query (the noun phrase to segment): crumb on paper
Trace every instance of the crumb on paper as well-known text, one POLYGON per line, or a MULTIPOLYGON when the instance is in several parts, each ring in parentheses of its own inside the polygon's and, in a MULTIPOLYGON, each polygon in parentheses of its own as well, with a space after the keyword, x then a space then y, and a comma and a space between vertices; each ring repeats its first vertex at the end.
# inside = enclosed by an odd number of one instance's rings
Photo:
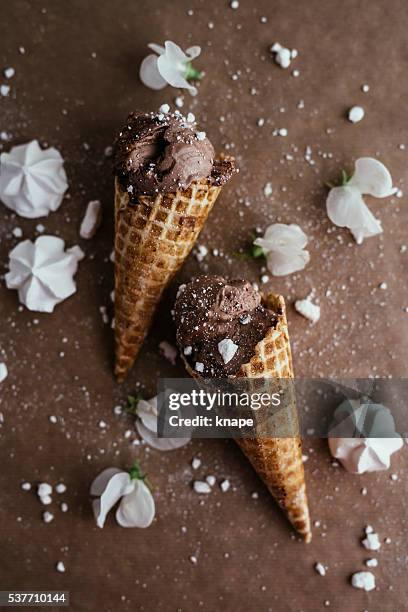
POLYGON ((370 572, 362 571, 356 573, 352 575, 351 579, 351 583, 354 588, 362 589, 367 592, 375 589, 375 576, 370 572))
POLYGON ((207 494, 211 493, 211 486, 207 483, 209 482, 199 481, 194 481, 193 486, 194 491, 199 494, 207 494))
POLYGON ((43 522, 48 524, 54 520, 54 515, 50 512, 49 511, 45 511, 42 516, 43 520, 43 522))
POLYGON ((291 65, 291 61, 297 57, 298 53, 296 49, 291 50, 283 46, 279 43, 275 42, 270 48, 271 53, 274 54, 274 60, 281 68, 286 69, 291 65))
POLYGON ((321 576, 325 576, 326 574, 326 569, 322 563, 318 562, 314 565, 314 567, 315 571, 321 576))
POLYGON ((95 235, 98 228, 102 220, 102 205, 100 200, 92 200, 88 202, 85 214, 82 220, 79 233, 81 238, 86 239, 91 239, 95 235))
POLYGON ((177 349, 171 344, 167 341, 163 341, 159 343, 159 348, 161 353, 164 357, 167 360, 173 365, 175 365, 177 359, 178 353, 177 349))
POLYGON ((0 364, 0 383, 4 381, 7 378, 8 374, 8 369, 6 363, 2 362, 0 364))
POLYGON ((264 187, 263 190, 264 195, 265 197, 269 197, 272 196, 273 192, 273 187, 271 182, 267 182, 264 187))
POLYGON ((377 533, 369 532, 368 534, 366 531, 366 537, 363 541, 362 539, 362 544, 367 550, 371 550, 375 551, 380 549, 381 548, 381 544, 379 540, 379 537, 377 533))
POLYGON ((201 460, 199 458, 195 457, 192 460, 191 465, 194 470, 198 469, 201 465, 201 460))
POLYGON ((221 487, 222 492, 226 492, 229 490, 230 486, 230 482, 228 479, 224 479, 220 484, 220 489, 221 487))
POLYGON ((348 114, 348 120, 352 123, 357 123, 361 121, 364 118, 365 114, 363 107, 359 106, 354 106, 349 109, 348 114))
POLYGON ((306 298, 306 299, 297 300, 295 303, 295 308, 297 312, 310 321, 314 324, 318 322, 320 318, 320 311, 321 313, 320 306, 313 303, 310 299, 306 298))
POLYGON ((196 249, 195 250, 195 256, 198 262, 202 262, 204 259, 208 254, 208 248, 204 245, 198 245, 196 249))

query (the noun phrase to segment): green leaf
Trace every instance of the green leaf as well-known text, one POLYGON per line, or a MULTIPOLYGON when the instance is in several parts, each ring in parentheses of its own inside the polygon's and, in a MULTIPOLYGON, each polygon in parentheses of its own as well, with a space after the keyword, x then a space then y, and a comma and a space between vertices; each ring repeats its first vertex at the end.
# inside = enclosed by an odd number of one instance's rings
POLYGON ((149 488, 151 490, 153 489, 147 475, 142 473, 141 468, 138 462, 139 461, 135 461, 132 467, 128 470, 131 480, 142 480, 149 488))
POLYGON ((140 392, 138 392, 134 395, 129 395, 127 398, 127 403, 124 409, 126 413, 135 415, 137 414, 137 410, 138 404, 141 399, 143 399, 143 394, 140 392))
POLYGON ((198 70, 193 67, 191 62, 186 63, 186 69, 185 76, 186 80, 198 80, 202 79, 203 75, 203 72, 198 70))
POLYGON ((248 248, 241 252, 234 252, 233 255, 239 259, 244 260, 256 259, 263 258, 267 258, 261 246, 255 245, 253 243, 256 238, 256 234, 252 232, 251 237, 252 242, 248 248))
POLYGON ((346 186, 349 181, 351 177, 348 177, 347 173, 343 168, 341 172, 342 174, 342 186, 346 186))

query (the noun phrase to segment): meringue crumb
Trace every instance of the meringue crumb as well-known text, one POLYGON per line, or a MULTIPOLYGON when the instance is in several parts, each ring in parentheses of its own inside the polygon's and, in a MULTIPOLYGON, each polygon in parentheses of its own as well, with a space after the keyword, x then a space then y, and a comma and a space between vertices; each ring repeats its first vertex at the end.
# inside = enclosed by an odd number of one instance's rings
POLYGON ((365 565, 368 567, 377 567, 378 565, 378 560, 375 558, 370 558, 372 559, 368 559, 365 561, 365 565))
POLYGON ((8 374, 8 370, 7 365, 3 362, 1 362, 0 365, 0 383, 4 381, 7 378, 8 374))
POLYGON ((218 350, 222 357, 225 364, 229 363, 235 355, 238 349, 238 345, 234 343, 231 339, 225 338, 218 343, 218 350))
POLYGON ((270 197, 273 193, 273 187, 271 182, 267 182, 264 187, 263 190, 264 196, 266 197, 270 197))
POLYGON ((220 484, 220 487, 223 493, 228 491, 230 487, 230 483, 228 479, 224 479, 220 484))
POLYGON ((62 561, 58 561, 56 565, 56 570, 61 573, 64 573, 66 570, 64 563, 62 561))
POLYGON ((54 520, 54 516, 51 512, 45 511, 42 516, 43 518, 43 522, 48 524, 54 520))
POLYGON ((369 533, 366 532, 367 536, 363 541, 362 539, 362 544, 367 550, 371 550, 375 551, 380 549, 381 547, 381 543, 380 543, 378 534, 376 533, 369 532, 369 533))
POLYGON ((370 572, 361 571, 363 572, 358 572, 352 575, 351 579, 351 583, 353 587, 367 591, 371 591, 371 590, 375 589, 375 576, 370 572))
POLYGON ((199 494, 208 494, 211 492, 211 488, 208 482, 200 481, 194 481, 193 486, 194 491, 199 494))
POLYGON ((320 318, 320 307, 307 298, 305 299, 295 301, 295 308, 298 313, 309 320, 314 324, 318 322, 320 318))
POLYGON ((95 234, 102 220, 102 205, 100 200, 92 200, 88 202, 85 214, 82 220, 79 233, 81 238, 86 239, 91 239, 95 234))
POLYGON ((315 571, 321 576, 325 576, 326 574, 326 570, 324 566, 324 565, 319 562, 314 565, 314 567, 315 571))
POLYGON ((196 470, 197 469, 201 466, 201 459, 194 457, 191 463, 192 469, 196 470))
POLYGON ((357 123, 361 121, 364 117, 365 113, 364 109, 360 106, 354 106, 349 109, 348 114, 348 120, 353 123, 357 123))
POLYGON ((26 481, 21 484, 21 489, 25 491, 28 491, 32 489, 31 483, 30 483, 26 481))
POLYGON ((195 366, 195 370, 200 373, 204 372, 204 364, 200 362, 196 362, 195 366))
POLYGON ((178 353, 177 349, 171 344, 167 341, 163 341, 159 343, 159 348, 161 353, 164 357, 167 360, 173 365, 175 365, 177 359, 178 353))
POLYGON ((211 475, 210 475, 206 477, 206 482, 211 486, 209 487, 213 487, 216 482, 216 480, 215 476, 211 475))
POLYGON ((63 483, 58 483, 55 488, 55 490, 58 494, 62 494, 62 493, 66 492, 67 488, 65 484, 63 483))
POLYGON ((3 73, 5 78, 9 79, 13 77, 15 74, 15 69, 11 67, 8 67, 4 69, 3 73))

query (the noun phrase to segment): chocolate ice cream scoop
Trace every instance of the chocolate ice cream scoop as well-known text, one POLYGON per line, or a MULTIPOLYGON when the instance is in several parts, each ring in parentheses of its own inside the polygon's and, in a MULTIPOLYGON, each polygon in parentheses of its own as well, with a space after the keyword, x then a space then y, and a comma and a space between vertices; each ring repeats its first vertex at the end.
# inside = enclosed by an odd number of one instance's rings
POLYGON ((224 377, 237 373, 241 365, 248 362, 254 354, 255 345, 263 339, 268 329, 276 326, 278 314, 267 309, 261 304, 261 296, 248 281, 238 279, 230 280, 220 276, 202 276, 181 287, 176 301, 174 317, 177 329, 177 342, 180 350, 192 368, 205 377, 224 377))
POLYGON ((231 160, 214 161, 214 149, 204 132, 197 131, 194 123, 186 120, 178 110, 173 113, 168 112, 148 113, 135 112, 129 115, 126 124, 118 134, 114 148, 114 169, 123 189, 129 192, 130 198, 140 195, 155 195, 159 193, 169 193, 182 189, 186 189, 195 181, 209 177, 218 185, 227 182, 235 169, 231 160))

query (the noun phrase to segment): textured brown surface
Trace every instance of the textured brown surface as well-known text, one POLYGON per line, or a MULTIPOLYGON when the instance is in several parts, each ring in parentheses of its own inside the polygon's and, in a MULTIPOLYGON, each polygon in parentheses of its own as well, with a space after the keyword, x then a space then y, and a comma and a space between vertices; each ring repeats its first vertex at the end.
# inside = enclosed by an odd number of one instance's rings
POLYGON ((123 382, 134 362, 149 330, 154 313, 163 292, 172 278, 178 271, 193 247, 216 200, 221 188, 212 185, 210 180, 195 181, 187 190, 156 196, 140 196, 138 205, 130 204, 128 192, 124 192, 116 179, 115 186, 115 372, 118 382, 123 382))
MULTIPOLYGON (((397 186, 406 191, 408 160, 407 99, 407 9, 406 0, 274 0, 242 1, 236 12, 223 0, 138 1, 16 0, 0 3, 0 65, 16 68, 10 98, 0 98, 0 128, 12 134, 11 144, 35 138, 58 147, 65 157, 70 189, 59 211, 40 221, 50 233, 63 236, 69 246, 79 242, 86 254, 77 274, 78 292, 48 316, 18 309, 17 293, 0 286, 0 349, 11 374, 0 390, 1 432, 0 572, 2 588, 69 588, 75 611, 155 610, 301 611, 403 612, 408 598, 407 526, 408 462, 406 447, 393 459, 391 471, 357 477, 333 465, 324 440, 304 441, 309 502, 314 522, 313 541, 307 547, 291 536, 287 521, 233 441, 199 441, 167 455, 132 444, 123 434, 134 427, 130 418, 113 416, 111 409, 140 383, 153 395, 157 376, 183 375, 181 362, 175 368, 158 354, 159 341, 175 339, 170 314, 175 287, 165 295, 153 329, 123 390, 113 379, 113 334, 100 315, 100 305, 112 313, 113 265, 108 259, 113 247, 113 184, 109 160, 103 152, 131 108, 153 109, 177 95, 171 88, 157 93, 142 87, 136 76, 148 42, 170 38, 185 46, 199 43, 204 50, 195 63, 207 72, 196 99, 186 95, 183 111, 193 111, 218 150, 232 150, 242 171, 221 194, 199 241, 225 256, 209 256, 200 264, 190 256, 174 285, 204 271, 259 280, 260 262, 243 262, 232 256, 254 228, 274 221, 297 222, 310 238, 311 261, 304 272, 272 281, 267 287, 286 298, 296 376, 408 375, 407 254, 399 251, 407 243, 408 211, 406 197, 366 201, 383 223, 384 234, 357 247, 345 230, 333 229, 325 214, 325 182, 336 180, 342 167, 351 171, 354 157, 377 154, 388 165, 397 186), (110 516, 103 532, 95 527, 90 508, 89 483, 104 466, 129 466, 137 456, 154 484, 158 518, 148 530, 121 530, 110 516), (33 493, 20 490, 21 480, 67 482, 68 492, 54 501, 55 521, 47 526, 41 521, 42 508, 33 493), (104 222, 92 242, 78 241, 78 229, 87 201, 99 197, 104 205, 104 222), (353 589, 347 580, 372 555, 380 560, 375 572, 378 590, 367 594, 353 589), (269 59, 268 46, 276 40, 300 51, 293 65, 301 71, 296 79, 269 59), (322 307, 321 321, 313 328, 292 309, 293 299, 304 297, 313 287, 322 307), (225 494, 216 489, 204 500, 191 491, 191 481, 209 474, 229 478, 233 487, 225 494), (358 544, 366 523, 391 540, 375 556, 358 544), (344 118, 348 107, 362 103, 367 113, 361 124, 352 125, 344 118), (312 567, 318 560, 330 568, 323 578, 312 567), (275 188, 272 198, 264 198, 263 187, 270 180, 275 188), (273 128, 287 127, 287 138, 272 137, 273 128), (53 566, 61 558, 67 566, 66 574, 58 574, 53 566), (201 457, 202 467, 194 472, 189 465, 193 456, 201 457), (59 498, 70 504, 67 514, 59 513, 59 498), (311 146, 313 166, 304 160, 305 147, 311 146), (363 82, 371 86, 368 94, 360 92, 363 82), (256 126, 259 117, 266 118, 263 128, 256 126), (377 288, 386 281, 387 292, 377 288), (56 414, 57 425, 47 418, 56 414), (98 427, 101 418, 109 427, 98 427)), ((0 267, 5 273, 7 253, 17 242, 10 232, 19 225, 27 238, 36 236, 36 222, 18 218, 0 205, 0 267)))

